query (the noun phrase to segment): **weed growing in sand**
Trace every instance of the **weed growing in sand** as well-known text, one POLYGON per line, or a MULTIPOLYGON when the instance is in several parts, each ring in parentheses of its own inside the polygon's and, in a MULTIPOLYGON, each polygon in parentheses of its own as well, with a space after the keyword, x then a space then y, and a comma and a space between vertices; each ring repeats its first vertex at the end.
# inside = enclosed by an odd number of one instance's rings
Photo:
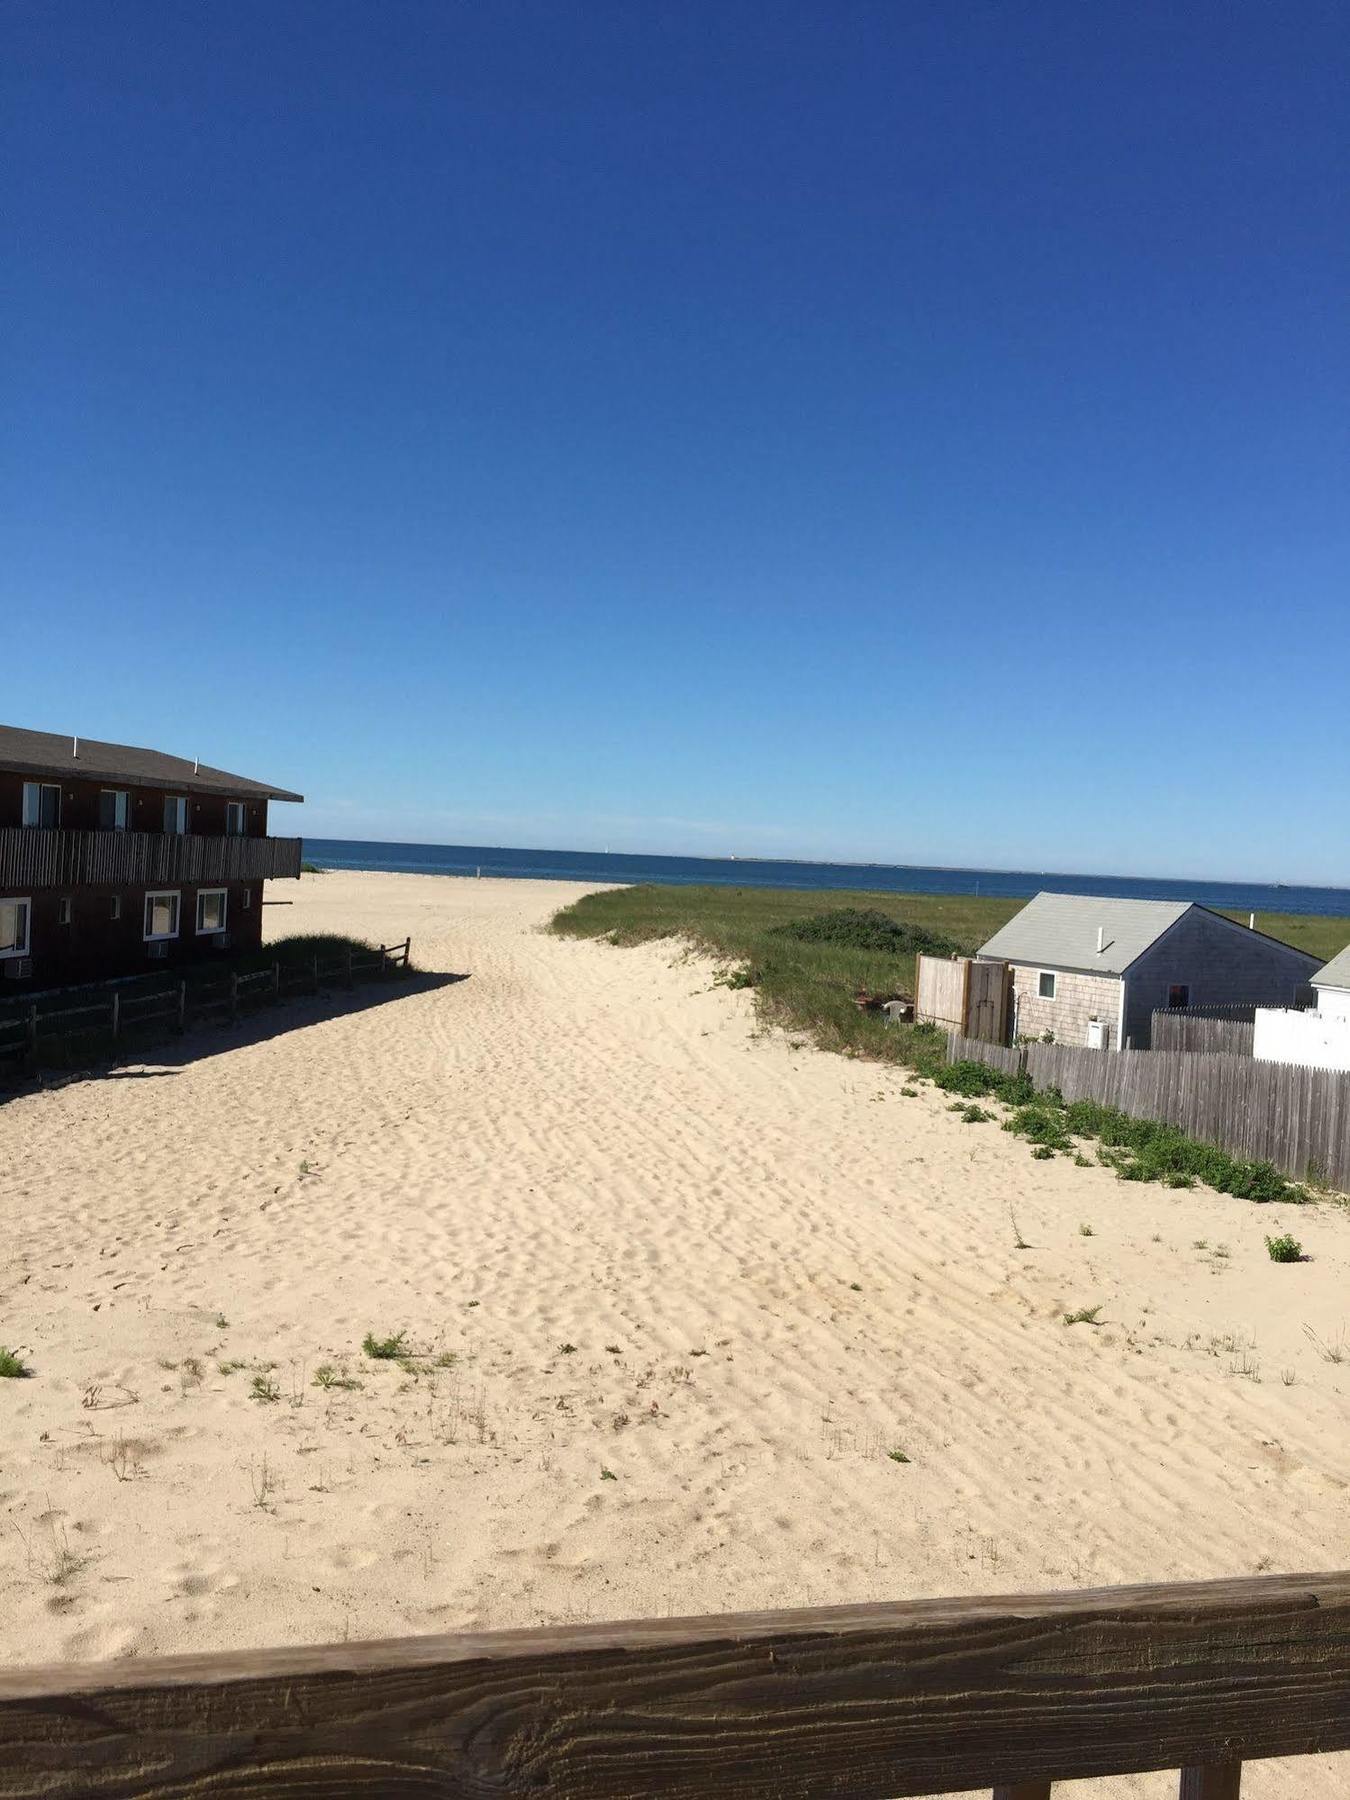
POLYGON ((1009 1209, 1009 1215, 1014 1235, 1014 1248, 1019 1251, 1027 1250, 1032 1246, 1024 1239, 1014 1212, 1010 1204, 1009 1209))
POLYGON ((254 1506, 262 1510, 269 1510, 273 1502, 274 1493, 277 1485, 275 1471, 270 1464, 268 1457, 265 1452, 258 1463, 250 1462, 249 1467, 250 1484, 253 1496, 254 1506))
POLYGON ((407 1356, 406 1337, 406 1330, 402 1330, 390 1336, 379 1340, 368 1330, 362 1342, 362 1349, 366 1355, 376 1360, 401 1361, 407 1356))
POLYGON ((1073 1159, 1075 1166, 1083 1168, 1093 1167, 1092 1159, 1088 1157, 1080 1152, 1075 1152, 1073 1159))
POLYGON ((1078 1228, 1079 1235, 1086 1237, 1090 1237, 1094 1236, 1094 1229, 1090 1223, 1082 1222, 1078 1228))
POLYGON ((0 1347, 0 1378, 20 1379, 28 1376, 31 1372, 17 1353, 7 1348, 0 1347))
POLYGON ((577 1346, 569 1342, 564 1342, 559 1344, 557 1348, 559 1354, 566 1355, 576 1354, 577 1346))
POLYGON ((904 1451, 898 1448, 892 1448, 887 1453, 888 1458, 894 1462, 901 1464, 909 1464, 912 1460, 904 1451))
POLYGON ((862 1292, 863 1290, 861 1284, 855 1281, 849 1284, 851 1291, 858 1292, 862 1292))
POLYGON ((615 1343, 604 1346, 606 1352, 612 1355, 621 1355, 622 1351, 620 1346, 615 1343))
POLYGON ((1277 1263, 1297 1263, 1306 1259, 1301 1243, 1288 1233, 1277 1236, 1265 1236, 1265 1243, 1270 1259, 1277 1263))
POLYGON ((966 1124, 973 1124, 987 1122, 993 1119, 993 1114, 975 1102, 957 1102, 947 1109, 957 1113, 966 1124))
POLYGON ((617 1481, 617 1475, 612 1471, 607 1468, 602 1467, 600 1471, 600 1480, 617 1481))
POLYGON ((217 1366, 218 1372, 223 1376, 227 1377, 246 1368, 247 1364, 242 1360, 235 1359, 219 1362, 217 1366))
POLYGON ((214 1322, 216 1329, 223 1331, 229 1328, 229 1321, 226 1315, 222 1312, 218 1312, 215 1316, 214 1322))
POLYGON ((1280 1375, 1282 1385, 1289 1387, 1295 1385, 1297 1378, 1296 1371, 1291 1367, 1281 1368, 1280 1375))
POLYGON ((1037 1144, 1032 1151, 1033 1160, 1052 1160, 1056 1153, 1053 1147, 1045 1144, 1037 1144))
POLYGON ((1339 1334, 1335 1339, 1325 1341, 1306 1323, 1303 1328, 1305 1334, 1322 1360, 1328 1363, 1341 1364, 1350 1356, 1350 1347, 1347 1343, 1346 1329, 1343 1325, 1339 1334))
POLYGON ((325 1390, 353 1390, 362 1387, 360 1381, 350 1376, 344 1366, 325 1363, 316 1368, 313 1378, 313 1384, 325 1390))
POLYGON ((271 1404, 280 1400, 280 1387, 271 1375, 260 1373, 253 1376, 250 1386, 250 1397, 257 1402, 271 1404))
POLYGON ((919 1089, 906 1085, 899 1089, 900 1094, 904 1097, 917 1097, 919 1089))
POLYGON ((131 1482, 145 1471, 135 1458, 135 1446, 127 1441, 124 1433, 119 1433, 115 1441, 103 1450, 102 1459, 118 1482, 131 1482))
POLYGON ((1069 1326, 1081 1323, 1096 1325, 1100 1323, 1099 1316, 1101 1304, 1087 1308, 1083 1308, 1063 1315, 1064 1325, 1069 1326))

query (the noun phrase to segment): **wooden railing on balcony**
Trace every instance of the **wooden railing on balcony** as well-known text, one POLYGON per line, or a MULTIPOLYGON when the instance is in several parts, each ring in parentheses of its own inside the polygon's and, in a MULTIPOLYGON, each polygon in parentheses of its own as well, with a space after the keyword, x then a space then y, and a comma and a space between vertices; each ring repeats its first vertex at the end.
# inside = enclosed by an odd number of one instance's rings
POLYGON ((95 884, 134 887, 299 877, 303 846, 301 839, 216 835, 186 835, 108 830, 74 830, 10 827, 0 829, 0 892, 19 892, 50 887, 71 888, 95 884))
POLYGON ((997 1800, 1045 1800, 1051 1781, 1177 1768, 1182 1800, 1238 1800, 1241 1761, 1350 1749, 1350 1574, 1343 1573, 530 1630, 11 1671, 0 1674, 0 1795, 5 1800, 192 1800, 324 1800, 551 1795, 552 1800, 825 1800, 870 1800, 991 1788, 997 1800))

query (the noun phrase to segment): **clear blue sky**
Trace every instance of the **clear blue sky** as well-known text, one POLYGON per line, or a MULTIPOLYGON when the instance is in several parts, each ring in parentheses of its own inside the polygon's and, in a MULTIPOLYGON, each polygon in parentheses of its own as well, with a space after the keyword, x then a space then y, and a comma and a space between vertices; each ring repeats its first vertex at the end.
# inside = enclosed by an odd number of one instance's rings
POLYGON ((152 744, 303 788, 310 834, 573 847, 756 853, 1350 882, 1345 800, 1350 754, 1350 17, 1342 3, 783 0, 227 1, 7 0, 0 107, 8 274, 3 299, 3 719, 152 744))

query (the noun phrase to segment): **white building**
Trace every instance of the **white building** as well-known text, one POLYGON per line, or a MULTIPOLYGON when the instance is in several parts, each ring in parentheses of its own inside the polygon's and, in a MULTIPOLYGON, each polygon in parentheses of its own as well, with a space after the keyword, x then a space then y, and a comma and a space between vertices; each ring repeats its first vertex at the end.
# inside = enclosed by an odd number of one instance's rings
POLYGON ((1299 1011, 1259 1008, 1255 1014, 1253 1053, 1257 1059, 1335 1070, 1350 1070, 1350 944, 1310 978, 1318 999, 1316 1009, 1299 1011))

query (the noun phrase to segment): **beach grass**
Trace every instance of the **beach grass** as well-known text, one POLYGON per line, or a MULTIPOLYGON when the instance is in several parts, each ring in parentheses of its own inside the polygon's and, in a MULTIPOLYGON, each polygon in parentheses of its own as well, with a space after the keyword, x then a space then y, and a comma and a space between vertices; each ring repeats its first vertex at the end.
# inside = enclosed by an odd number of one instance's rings
MULTIPOLYGON (((589 894, 556 914, 550 928, 562 936, 602 938, 618 946, 677 938, 723 961, 732 985, 752 985, 763 1021, 806 1034, 819 1046, 901 1064, 924 1063, 934 1056, 936 1032, 894 1026, 854 1003, 857 992, 914 995, 915 955, 792 936, 784 928, 847 910, 882 914, 898 924, 936 933, 964 952, 974 951, 1025 904, 1025 899, 861 891, 642 885, 589 894)), ((1350 940, 1350 918, 1258 913, 1257 928, 1328 959, 1350 940)), ((1228 914, 1246 925, 1246 913, 1228 914)))

